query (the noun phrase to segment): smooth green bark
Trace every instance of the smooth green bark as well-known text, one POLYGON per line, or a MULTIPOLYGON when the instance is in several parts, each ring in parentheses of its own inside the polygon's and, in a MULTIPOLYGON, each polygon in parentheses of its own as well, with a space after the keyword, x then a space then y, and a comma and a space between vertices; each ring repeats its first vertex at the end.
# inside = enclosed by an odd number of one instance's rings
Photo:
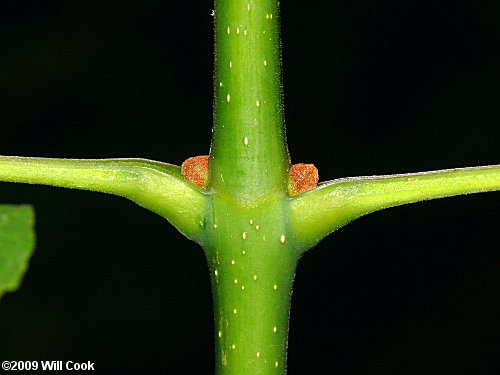
POLYGON ((281 67, 278 1, 215 0, 215 72, 214 129, 210 159, 209 189, 214 192, 207 218, 205 251, 211 271, 214 303, 216 353, 216 371, 217 375, 248 374, 284 374, 286 370, 286 347, 291 288, 299 255, 288 231, 288 202, 287 197, 289 158, 286 145, 282 103, 281 67))
POLYGON ((240 201, 250 204, 267 199, 271 196, 284 195, 288 180, 287 176, 289 160, 286 146, 283 114, 278 1, 216 0, 215 5, 215 76, 214 129, 211 152, 209 186, 221 194, 227 194, 240 201))
POLYGON ((288 324, 291 291, 296 265, 300 255, 290 233, 287 218, 287 199, 279 199, 254 207, 245 207, 216 194, 212 198, 211 213, 207 221, 207 240, 204 247, 210 268, 214 301, 216 356, 216 367, 218 375, 245 374, 285 374, 288 324))

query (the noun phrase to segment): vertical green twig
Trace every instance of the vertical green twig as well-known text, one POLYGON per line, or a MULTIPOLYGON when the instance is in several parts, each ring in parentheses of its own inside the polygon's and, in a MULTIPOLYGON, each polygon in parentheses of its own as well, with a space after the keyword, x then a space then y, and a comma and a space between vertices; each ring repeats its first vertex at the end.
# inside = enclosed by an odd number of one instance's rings
POLYGON ((254 202, 270 195, 283 194, 286 190, 288 166, 288 155, 286 146, 282 102, 281 68, 279 22, 279 3, 275 0, 254 1, 250 0, 216 0, 215 5, 215 77, 214 130, 211 154, 211 169, 209 185, 220 193, 227 193, 244 202, 254 202))
POLYGON ((215 310, 216 368, 217 374, 284 374, 286 369, 286 347, 291 288, 298 255, 287 231, 287 193, 289 158, 286 145, 282 104, 281 63, 278 0, 216 0, 215 5, 215 97, 214 130, 210 160, 209 189, 214 192, 206 223, 207 237, 204 246, 211 270, 215 310))

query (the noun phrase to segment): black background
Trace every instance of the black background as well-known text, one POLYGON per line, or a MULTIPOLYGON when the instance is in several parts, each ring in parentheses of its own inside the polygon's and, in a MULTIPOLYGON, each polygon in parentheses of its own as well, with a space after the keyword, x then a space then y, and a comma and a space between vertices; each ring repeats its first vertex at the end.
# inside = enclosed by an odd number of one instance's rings
MULTIPOLYGON (((347 0, 322 2, 283 1, 282 22, 285 95, 288 141, 293 162, 313 162, 319 167, 321 180, 360 175, 400 173, 497 163, 500 113, 500 3, 496 1, 418 1, 410 0, 370 1, 347 0)), ((0 154, 76 158, 141 157, 178 164, 191 155, 207 154, 211 135, 212 95, 212 3, 208 1, 61 1, 3 1, 0 16, 0 154)), ((293 298, 289 344, 289 374, 494 374, 498 355, 498 195, 490 193, 423 203, 396 208, 363 217, 338 231, 304 256, 299 264, 293 298)), ((93 361, 102 373, 214 373, 210 281, 202 249, 185 239, 163 219, 123 199, 96 193, 24 185, 0 184, 0 200, 4 203, 33 203, 37 213, 37 248, 20 291, 6 295, 0 305, 0 359, 93 361)))

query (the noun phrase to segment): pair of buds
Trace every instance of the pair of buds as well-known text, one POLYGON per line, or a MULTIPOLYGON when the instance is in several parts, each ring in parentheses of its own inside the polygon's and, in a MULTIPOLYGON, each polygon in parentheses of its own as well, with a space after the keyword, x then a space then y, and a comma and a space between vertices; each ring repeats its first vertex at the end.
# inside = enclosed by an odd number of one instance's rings
MULTIPOLYGON (((299 163, 291 165, 289 170, 290 182, 290 195, 296 195, 315 188, 319 180, 318 169, 312 164, 307 164, 299 163)), ((182 163, 181 167, 181 171, 184 178, 194 184, 203 188, 205 188, 207 183, 209 156, 207 155, 202 155, 189 158, 182 163)))

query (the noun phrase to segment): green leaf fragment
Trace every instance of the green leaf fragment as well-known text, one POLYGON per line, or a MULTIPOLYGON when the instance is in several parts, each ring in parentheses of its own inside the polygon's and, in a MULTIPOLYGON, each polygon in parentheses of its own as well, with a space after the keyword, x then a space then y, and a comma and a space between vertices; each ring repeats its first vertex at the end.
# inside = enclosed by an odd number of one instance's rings
POLYGON ((34 249, 35 242, 34 223, 34 211, 31 206, 23 205, 0 205, 0 298, 5 292, 14 291, 19 287, 22 277, 28 266, 29 259, 34 249))

